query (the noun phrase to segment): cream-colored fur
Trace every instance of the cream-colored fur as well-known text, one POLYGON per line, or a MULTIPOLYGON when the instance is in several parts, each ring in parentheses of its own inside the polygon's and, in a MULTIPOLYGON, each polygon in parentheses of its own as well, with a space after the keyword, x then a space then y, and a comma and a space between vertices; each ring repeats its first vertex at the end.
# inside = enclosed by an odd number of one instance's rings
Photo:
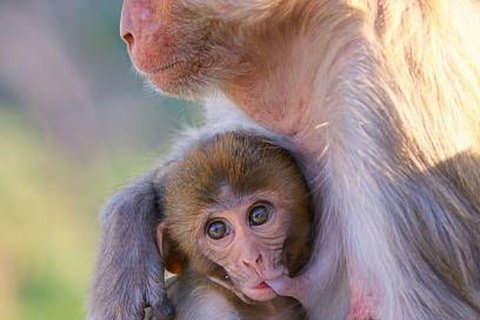
POLYGON ((241 38, 242 45, 265 55, 252 53, 251 72, 221 84, 221 90, 254 120, 273 131, 289 135, 303 157, 311 181, 323 206, 317 213, 321 228, 317 235, 315 261, 306 273, 301 292, 294 292, 295 281, 277 285, 303 302, 313 319, 344 319, 348 303, 348 288, 355 287, 363 304, 374 306, 371 315, 380 319, 475 319, 480 317, 479 249, 480 213, 480 70, 479 4, 474 1, 305 1, 263 1, 275 10, 283 6, 282 18, 273 14, 270 21, 241 38), (258 39, 270 39, 262 43, 258 39))

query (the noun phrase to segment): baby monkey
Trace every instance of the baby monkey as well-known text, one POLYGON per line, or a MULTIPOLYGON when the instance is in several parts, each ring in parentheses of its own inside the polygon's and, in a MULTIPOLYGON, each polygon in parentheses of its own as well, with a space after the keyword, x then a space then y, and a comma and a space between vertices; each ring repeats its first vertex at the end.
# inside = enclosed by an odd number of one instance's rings
POLYGON ((293 157, 270 138, 255 133, 237 131, 218 134, 196 142, 179 160, 172 162, 157 174, 155 181, 164 215, 157 229, 157 244, 168 271, 178 274, 167 282, 167 292, 176 309, 176 320, 224 319, 274 319, 281 320, 304 319, 306 315, 298 302, 290 298, 279 296, 265 283, 284 274, 292 276, 298 273, 309 258, 312 220, 308 187, 293 157))

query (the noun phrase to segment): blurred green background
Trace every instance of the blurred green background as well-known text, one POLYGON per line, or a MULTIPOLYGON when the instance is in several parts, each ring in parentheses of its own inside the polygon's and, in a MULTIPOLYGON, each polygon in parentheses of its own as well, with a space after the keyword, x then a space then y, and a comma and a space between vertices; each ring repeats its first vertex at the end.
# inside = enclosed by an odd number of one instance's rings
POLYGON ((165 98, 148 89, 133 71, 125 47, 118 36, 118 22, 122 0, 1 0, 0 5, 0 314, 0 320, 63 319, 85 319, 86 299, 94 264, 98 233, 98 213, 106 199, 128 181, 146 171, 166 152, 177 131, 186 123, 194 125, 200 121, 199 109, 184 102, 165 98))

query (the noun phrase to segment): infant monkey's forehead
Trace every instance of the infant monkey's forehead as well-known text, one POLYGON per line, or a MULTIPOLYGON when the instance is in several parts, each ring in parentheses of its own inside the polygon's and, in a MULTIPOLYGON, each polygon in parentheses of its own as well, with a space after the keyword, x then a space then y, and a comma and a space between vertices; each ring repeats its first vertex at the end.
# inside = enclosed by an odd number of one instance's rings
POLYGON ((276 141, 269 137, 261 135, 257 133, 245 131, 233 131, 214 135, 214 136, 206 139, 200 140, 191 151, 190 155, 185 158, 189 159, 199 157, 204 157, 210 161, 218 160, 220 165, 227 164, 223 162, 238 162, 236 163, 246 162, 252 165, 256 165, 255 160, 259 166, 265 161, 273 159, 284 162, 295 164, 294 158, 285 147, 281 146, 280 141, 276 141))
POLYGON ((307 193, 308 189, 301 171, 294 158, 286 148, 280 145, 280 142, 261 134, 244 131, 233 131, 218 134, 194 142, 181 159, 168 174, 167 191, 169 198, 178 200, 179 194, 187 195, 191 199, 197 199, 200 203, 218 200, 226 189, 238 196, 246 196, 261 190, 267 190, 283 194, 302 192, 307 193))
POLYGON ((219 134, 199 140, 193 144, 182 159, 178 164, 176 172, 174 175, 181 179, 202 178, 216 180, 226 179, 225 183, 229 184, 237 182, 238 179, 252 179, 256 180, 263 177, 280 175, 283 172, 286 176, 291 175, 302 175, 294 158, 286 148, 282 146, 279 141, 276 141, 269 137, 256 133, 245 131, 234 131, 219 134))

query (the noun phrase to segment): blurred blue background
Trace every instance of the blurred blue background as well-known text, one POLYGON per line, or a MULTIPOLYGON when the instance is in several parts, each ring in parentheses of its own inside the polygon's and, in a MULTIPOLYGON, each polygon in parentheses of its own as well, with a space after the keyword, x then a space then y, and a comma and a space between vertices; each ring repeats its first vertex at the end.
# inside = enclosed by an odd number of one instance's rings
POLYGON ((164 98, 148 89, 133 71, 124 45, 118 36, 118 23, 122 0, 1 0, 0 7, 0 320, 60 319, 85 319, 86 298, 93 269, 98 235, 98 213, 106 198, 126 183, 147 170, 166 152, 177 131, 186 123, 194 125, 200 121, 199 109, 182 101, 164 98))

